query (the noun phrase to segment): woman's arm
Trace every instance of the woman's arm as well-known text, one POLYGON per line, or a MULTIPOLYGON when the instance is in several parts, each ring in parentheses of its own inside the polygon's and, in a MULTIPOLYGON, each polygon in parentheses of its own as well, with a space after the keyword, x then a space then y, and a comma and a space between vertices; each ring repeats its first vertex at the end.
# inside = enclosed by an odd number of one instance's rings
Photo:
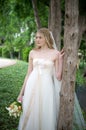
POLYGON ((21 90, 19 95, 17 99, 18 101, 22 101, 22 97, 24 94, 26 84, 27 80, 33 69, 33 64, 32 51, 31 51, 29 55, 29 62, 27 74, 26 74, 24 82, 21 90))
POLYGON ((62 79, 62 72, 63 64, 63 60, 64 52, 62 50, 61 52, 57 52, 57 56, 55 64, 56 76, 57 79, 60 80, 62 79))

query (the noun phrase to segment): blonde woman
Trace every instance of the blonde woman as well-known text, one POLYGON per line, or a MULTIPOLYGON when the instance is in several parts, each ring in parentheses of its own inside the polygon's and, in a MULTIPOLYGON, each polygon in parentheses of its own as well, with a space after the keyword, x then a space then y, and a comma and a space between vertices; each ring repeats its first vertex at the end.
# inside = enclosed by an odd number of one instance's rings
POLYGON ((22 95, 23 97, 23 112, 20 118, 18 130, 56 130, 58 118, 59 108, 59 95, 61 86, 62 70, 62 57, 63 53, 61 56, 60 52, 53 48, 53 40, 52 36, 50 32, 47 28, 42 28, 38 30, 35 37, 35 49, 31 50, 30 54, 29 55, 29 65, 27 74, 25 78, 23 86, 18 97, 18 100, 22 100, 22 95))

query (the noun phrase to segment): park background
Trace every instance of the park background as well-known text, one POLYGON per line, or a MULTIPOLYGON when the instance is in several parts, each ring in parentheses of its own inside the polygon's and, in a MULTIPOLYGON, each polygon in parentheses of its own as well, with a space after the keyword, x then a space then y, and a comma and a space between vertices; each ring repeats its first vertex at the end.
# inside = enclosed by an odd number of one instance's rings
MULTIPOLYGON (((85 99, 86 95, 86 1, 84 0, 74 0, 72 4, 71 1, 63 0, 46 0, 18 0, 20 1, 14 0, 1 0, 0 3, 0 54, 0 58, 8 58, 13 59, 17 61, 15 65, 4 68, 0 68, 0 97, 1 101, 0 105, 1 109, 0 114, 0 129, 3 130, 16 130, 18 126, 18 118, 16 119, 12 117, 9 116, 8 113, 5 108, 7 106, 12 102, 16 100, 24 80, 25 75, 27 71, 28 63, 28 56, 30 51, 34 46, 34 40, 35 32, 41 27, 48 27, 53 33, 56 43, 58 50, 61 50, 65 44, 64 36, 65 32, 65 26, 66 28, 68 27, 64 24, 67 24, 64 19, 71 18, 71 21, 76 20, 77 16, 78 18, 78 28, 79 30, 77 38, 78 46, 75 50, 77 55, 77 64, 75 85, 75 89, 80 105, 83 116, 85 121, 86 121, 86 103, 85 99), (66 10, 69 6, 70 13, 70 17, 65 15, 66 10), (74 14, 72 10, 76 12, 78 11, 79 12, 74 14), (69 5, 66 4, 69 3, 69 5), (75 8, 72 7, 74 6, 75 8)), ((71 32, 72 28, 71 26, 67 34, 68 37, 69 31, 71 32)), ((75 26, 76 21, 74 21, 72 26, 75 26)), ((76 126, 75 130, 79 130, 78 126, 77 128, 76 126)), ((71 49, 71 46, 69 42, 68 45, 71 49)), ((73 23, 71 22, 70 21, 69 26, 73 23)), ((68 49, 66 45, 65 50, 68 49)), ((74 46, 74 44, 71 45, 74 46)))

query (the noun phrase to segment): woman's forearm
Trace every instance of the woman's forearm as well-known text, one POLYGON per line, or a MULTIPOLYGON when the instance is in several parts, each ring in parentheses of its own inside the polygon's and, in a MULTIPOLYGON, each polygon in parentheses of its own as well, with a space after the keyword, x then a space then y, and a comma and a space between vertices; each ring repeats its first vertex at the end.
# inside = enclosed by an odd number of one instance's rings
POLYGON ((63 65, 61 64, 64 62, 60 61, 59 63, 59 67, 58 72, 61 76, 62 74, 62 69, 63 65))
POLYGON ((27 74, 24 81, 22 88, 20 92, 20 95, 24 95, 24 92, 26 84, 28 78, 28 74, 27 74))
POLYGON ((62 76, 63 64, 64 54, 64 50, 62 49, 59 55, 59 67, 58 71, 59 69, 58 73, 62 76))
POLYGON ((26 87, 26 83, 30 74, 32 71, 33 70, 29 70, 29 71, 26 76, 21 90, 20 93, 20 95, 24 95, 25 87, 26 87))

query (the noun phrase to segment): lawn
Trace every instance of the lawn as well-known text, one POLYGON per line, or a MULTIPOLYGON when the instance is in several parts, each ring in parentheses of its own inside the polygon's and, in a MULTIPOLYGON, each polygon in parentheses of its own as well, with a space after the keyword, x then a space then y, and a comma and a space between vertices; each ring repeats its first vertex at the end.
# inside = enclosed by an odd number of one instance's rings
POLYGON ((26 62, 18 61, 17 64, 4 68, 0 69, 0 130, 17 130, 18 124, 18 120, 20 119, 16 118, 18 119, 9 116, 7 110, 4 108, 14 101, 16 101, 17 97, 19 93, 20 89, 22 86, 27 70, 28 64, 26 62))

